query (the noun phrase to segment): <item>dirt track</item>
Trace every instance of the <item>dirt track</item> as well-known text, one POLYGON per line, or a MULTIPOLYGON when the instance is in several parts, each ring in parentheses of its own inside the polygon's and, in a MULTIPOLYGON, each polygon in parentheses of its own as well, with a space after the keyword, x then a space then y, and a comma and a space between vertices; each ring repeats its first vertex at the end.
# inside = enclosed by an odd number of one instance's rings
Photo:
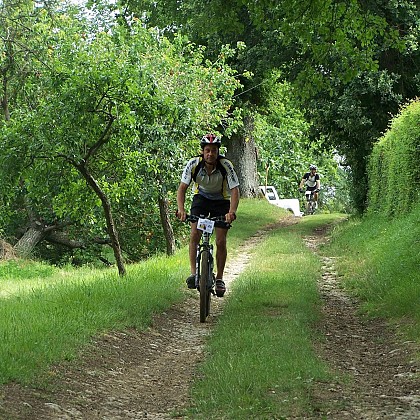
MULTIPOLYGON (((400 340, 395 333, 384 321, 366 319, 359 315, 359 303, 346 295, 340 287, 336 272, 334 259, 319 255, 323 262, 323 275, 318 284, 323 301, 323 321, 320 327, 326 338, 325 342, 318 350, 321 357, 336 371, 349 377, 349 381, 338 380, 334 383, 320 384, 315 389, 314 400, 330 406, 327 417, 337 419, 347 418, 356 419, 420 419, 420 366, 413 356, 419 349, 414 343, 400 340)), ((326 230, 322 229, 306 239, 306 244, 318 254, 318 246, 327 240, 326 230)))
MULTIPOLYGON (((189 387, 196 374, 196 366, 202 353, 205 340, 223 308, 224 299, 213 299, 213 314, 205 325, 198 322, 198 295, 189 291, 187 300, 154 319, 153 325, 143 333, 133 331, 117 332, 101 337, 81 359, 77 367, 73 364, 60 366, 51 372, 53 386, 47 390, 26 388, 13 384, 0 388, 0 419, 160 419, 183 418, 183 409, 189 405, 189 387)), ((327 340, 316 349, 338 375, 333 383, 315 384, 312 405, 328 409, 312 413, 304 418, 353 419, 420 419, 420 391, 419 366, 409 359, 414 350, 414 343, 401 343, 381 321, 367 321, 357 315, 358 304, 340 290, 334 268, 334 260, 318 255, 324 260, 323 274, 319 287, 324 303, 324 319, 320 327, 327 340), (343 374, 349 375, 349 381, 341 380, 343 374)), ((249 260, 248 250, 264 238, 264 232, 260 232, 244 247, 241 258, 230 261, 226 271, 227 287, 244 268, 249 260)), ((317 253, 318 244, 326 240, 326 230, 321 230, 306 239, 307 245, 317 253)), ((294 220, 282 222, 283 228, 294 220)))

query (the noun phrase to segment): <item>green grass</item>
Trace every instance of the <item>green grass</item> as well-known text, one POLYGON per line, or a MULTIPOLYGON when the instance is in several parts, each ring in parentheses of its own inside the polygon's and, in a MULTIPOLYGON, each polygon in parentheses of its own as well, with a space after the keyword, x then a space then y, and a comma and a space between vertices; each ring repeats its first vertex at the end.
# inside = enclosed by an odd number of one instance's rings
POLYGON ((129 267, 127 276, 122 279, 117 276, 114 270, 93 271, 89 274, 76 272, 71 275, 67 274, 65 281, 57 275, 55 283, 26 290, 20 294, 1 299, 0 315, 0 383, 15 381, 26 383, 46 371, 50 364, 76 357, 78 350, 89 342, 92 337, 108 330, 117 330, 130 327, 143 328, 150 322, 153 313, 164 310, 173 302, 181 299, 183 295, 179 286, 181 274, 179 259, 175 257, 171 259, 157 258, 138 266, 129 267))
MULTIPOLYGON (((407 216, 391 220, 377 218, 351 219, 341 223, 343 215, 323 214, 302 218, 297 224, 282 227, 267 234, 266 239, 253 250, 251 262, 234 284, 213 334, 209 336, 205 362, 201 364, 192 391, 194 406, 183 414, 194 418, 247 419, 296 418, 315 415, 312 403, 312 391, 320 381, 328 381, 334 373, 315 355, 314 344, 324 338, 318 335, 317 324, 320 320, 320 302, 315 282, 321 273, 321 262, 304 244, 301 238, 326 225, 331 225, 333 240, 321 249, 327 256, 336 256, 336 267, 345 287, 364 301, 364 309, 373 316, 380 316, 405 326, 410 335, 420 342, 420 288, 419 269, 420 207, 407 216)), ((46 378, 49 365, 65 360, 77 359, 78 352, 90 343, 92 338, 110 330, 121 330, 131 327, 142 329, 148 326, 154 313, 163 311, 176 301, 182 300, 187 292, 184 281, 188 273, 187 246, 171 257, 161 256, 127 267, 127 277, 120 279, 115 268, 103 270, 59 268, 28 262, 0 263, 0 382, 39 383, 40 378, 46 378)), ((233 258, 242 242, 266 225, 279 221, 286 213, 262 200, 242 200, 235 223, 228 236, 229 258, 233 258)))
POLYGON ((372 316, 387 318, 391 322, 404 326, 405 333, 409 334, 410 338, 420 341, 420 205, 408 215, 392 219, 375 216, 371 216, 364 218, 355 218, 337 228, 330 246, 325 248, 324 252, 339 257, 337 261, 337 269, 343 276, 343 283, 346 288, 361 299, 364 311, 372 316))
POLYGON ((256 248, 248 269, 236 280, 223 314, 218 321, 217 327, 208 344, 208 356, 201 368, 201 377, 193 386, 192 399, 196 405, 187 413, 192 418, 249 419, 261 419, 298 417, 312 412, 311 401, 311 390, 317 381, 326 381, 330 374, 327 368, 314 353, 313 340, 319 339, 316 333, 316 324, 319 320, 320 302, 315 280, 320 274, 320 261, 303 245, 302 237, 315 227, 336 221, 337 215, 324 215, 303 219, 299 224, 272 232, 264 242, 256 248))
MULTIPOLYGON (((142 329, 148 326, 154 313, 161 312, 185 296, 185 278, 188 272, 187 248, 185 247, 171 257, 164 256, 153 258, 143 263, 128 266, 125 278, 118 278, 116 268, 99 270, 66 268, 62 269, 35 262, 25 261, 10 261, 0 263, 0 384, 12 381, 27 383, 41 378, 51 364, 76 358, 79 350, 88 345, 93 337, 110 330, 115 330, 133 327, 142 329)), ((240 218, 229 234, 232 255, 243 240, 263 226, 279 219, 283 212, 263 201, 242 200, 238 214, 240 218)))
POLYGON ((23 260, 11 260, 9 261, 0 263, 0 298, 3 298, 18 295, 33 288, 42 287, 51 280, 54 282, 58 272, 57 268, 46 264, 23 260))
POLYGON ((230 255, 234 255, 240 243, 252 235, 260 229, 270 224, 277 222, 282 217, 291 214, 285 210, 270 204, 264 199, 253 200, 247 199, 241 199, 238 212, 238 220, 233 223, 228 235, 228 251, 230 255))

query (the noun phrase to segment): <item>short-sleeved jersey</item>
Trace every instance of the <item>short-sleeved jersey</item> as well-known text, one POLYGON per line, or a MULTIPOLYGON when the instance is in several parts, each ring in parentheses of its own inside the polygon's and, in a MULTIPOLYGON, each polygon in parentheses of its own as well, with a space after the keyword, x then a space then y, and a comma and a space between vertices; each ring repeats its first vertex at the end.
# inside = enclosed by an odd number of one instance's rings
POLYGON ((320 179, 319 175, 317 172, 313 177, 310 172, 308 172, 304 174, 303 179, 305 179, 305 185, 309 187, 315 187, 316 185, 316 181, 320 179))
POLYGON ((193 180, 193 175, 195 168, 200 164, 201 157, 197 156, 189 160, 184 169, 180 181, 188 185, 193 182, 193 194, 199 194, 211 200, 219 200, 223 199, 228 200, 230 197, 230 190, 238 186, 239 186, 239 180, 232 164, 227 158, 220 158, 219 162, 222 165, 226 172, 225 177, 217 166, 209 176, 203 164, 193 180))

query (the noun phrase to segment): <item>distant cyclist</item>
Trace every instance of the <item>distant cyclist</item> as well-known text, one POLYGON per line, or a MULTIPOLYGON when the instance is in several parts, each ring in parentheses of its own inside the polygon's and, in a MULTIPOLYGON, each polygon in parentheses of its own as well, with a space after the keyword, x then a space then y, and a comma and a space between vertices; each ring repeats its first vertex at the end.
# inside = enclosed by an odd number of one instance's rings
POLYGON ((317 174, 317 169, 316 165, 312 164, 309 166, 310 172, 305 173, 302 178, 299 186, 299 190, 303 191, 303 188, 305 184, 306 186, 306 191, 313 191, 314 200, 317 206, 318 200, 318 193, 320 189, 320 178, 318 172, 317 174))
MULTIPOLYGON (((226 222, 231 223, 236 219, 236 213, 239 202, 239 183, 237 175, 231 162, 219 154, 221 140, 215 134, 207 134, 202 138, 200 143, 202 154, 189 160, 183 171, 177 194, 178 218, 183 221, 186 219, 185 201, 187 188, 193 182, 193 199, 190 214, 197 216, 210 214, 210 217, 225 216, 226 222)), ((217 268, 216 281, 216 291, 218 296, 223 296, 226 289, 223 276, 227 255, 227 247, 226 243, 228 228, 222 223, 215 222, 216 242, 216 264, 217 268)), ((196 258, 196 251, 201 235, 201 231, 197 229, 197 222, 191 224, 191 229, 189 251, 191 274, 186 281, 188 288, 195 288, 196 258)))

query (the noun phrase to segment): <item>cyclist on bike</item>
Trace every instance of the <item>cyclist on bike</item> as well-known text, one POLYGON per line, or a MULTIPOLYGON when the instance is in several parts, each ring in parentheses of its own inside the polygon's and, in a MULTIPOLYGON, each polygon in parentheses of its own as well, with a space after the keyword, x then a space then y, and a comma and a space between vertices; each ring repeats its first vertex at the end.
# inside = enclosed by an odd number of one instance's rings
MULTIPOLYGON (((236 213, 239 202, 239 181, 232 164, 229 160, 220 155, 219 151, 221 144, 220 138, 213 134, 205 134, 200 143, 202 154, 189 160, 184 168, 177 193, 177 217, 182 221, 186 220, 185 201, 187 188, 193 181, 193 199, 190 214, 197 216, 225 216, 226 223, 232 223, 236 218, 236 213)), ((227 254, 227 237, 228 227, 221 222, 215 222, 216 245, 216 265, 217 269, 216 280, 216 294, 222 297, 226 289, 223 277, 227 254)), ((191 274, 186 281, 188 288, 195 289, 196 259, 196 249, 201 237, 201 231, 197 229, 197 223, 191 223, 189 251, 191 274)))
POLYGON ((317 208, 318 204, 318 193, 320 189, 320 178, 318 172, 317 174, 317 169, 316 165, 312 164, 309 166, 310 172, 305 173, 302 178, 299 186, 299 190, 303 192, 303 186, 306 185, 306 191, 313 191, 313 195, 315 203, 317 208))

